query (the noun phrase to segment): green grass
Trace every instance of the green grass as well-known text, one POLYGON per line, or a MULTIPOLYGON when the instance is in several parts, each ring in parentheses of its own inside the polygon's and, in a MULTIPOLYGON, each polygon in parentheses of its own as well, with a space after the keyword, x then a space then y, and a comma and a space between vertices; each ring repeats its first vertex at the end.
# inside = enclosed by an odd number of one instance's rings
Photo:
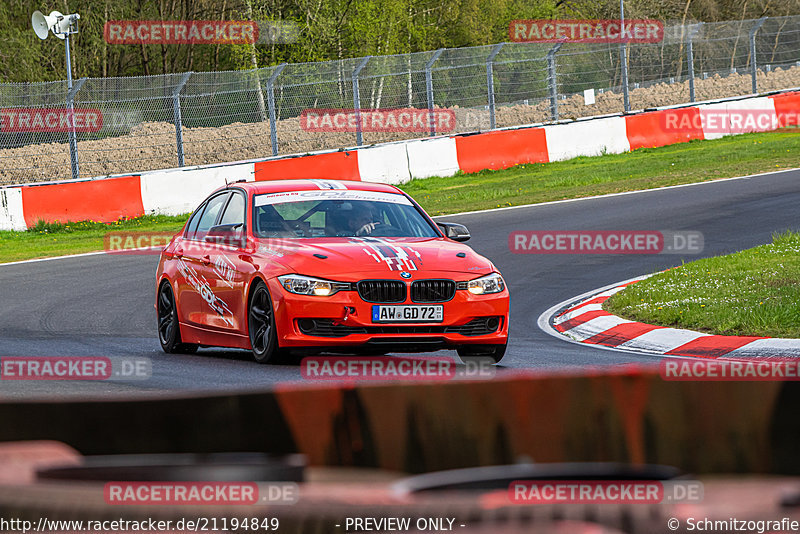
POLYGON ((104 236, 110 232, 159 232, 170 231, 177 232, 183 225, 189 216, 174 216, 150 215, 131 219, 121 220, 110 224, 88 221, 62 224, 58 223, 45 223, 41 221, 35 226, 24 232, 0 231, 0 263, 29 259, 81 253, 104 250, 104 236))
POLYGON ((631 285, 603 303, 606 310, 626 318, 653 324, 683 328, 718 334, 800 338, 800 233, 788 231, 774 236, 772 243, 724 256, 702 259, 656 275, 631 285))
MULTIPOLYGON (((795 129, 767 133, 747 134, 706 141, 694 141, 665 147, 640 149, 630 153, 577 158, 562 162, 520 165, 509 169, 411 181, 401 187, 433 215, 535 203, 697 182, 797 167, 796 155, 800 152, 800 134, 795 129)), ((108 231, 138 230, 164 232, 177 231, 188 217, 145 216, 108 225, 90 222, 70 223, 66 225, 42 225, 25 232, 0 232, 0 263, 19 260, 103 250, 103 235, 108 231)))

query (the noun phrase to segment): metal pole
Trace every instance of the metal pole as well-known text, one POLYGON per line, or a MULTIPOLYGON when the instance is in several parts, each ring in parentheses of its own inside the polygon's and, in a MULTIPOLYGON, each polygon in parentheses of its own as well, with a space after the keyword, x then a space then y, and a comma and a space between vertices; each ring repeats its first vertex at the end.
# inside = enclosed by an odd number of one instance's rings
POLYGON ((176 142, 178 162, 179 167, 184 167, 184 151, 182 133, 182 119, 180 101, 180 93, 193 72, 185 72, 172 94, 174 119, 176 135, 176 142))
POLYGON ((429 114, 430 136, 435 136, 436 132, 436 129, 434 117, 434 100, 432 78, 432 74, 431 70, 434 63, 439 57, 445 49, 441 47, 441 49, 436 50, 430 60, 426 63, 425 70, 426 83, 427 101, 429 114))
POLYGON ((561 47, 563 43, 557 43, 548 51, 547 56, 548 80, 549 92, 550 100, 551 118, 554 122, 558 120, 558 104, 557 100, 558 94, 557 87, 556 70, 555 55, 561 47))
POLYGON ((69 139, 72 176, 74 180, 80 177, 79 172, 78 155, 76 141, 76 135, 74 125, 74 97, 88 78, 79 78, 76 83, 72 84, 71 76, 68 76, 68 83, 69 88, 67 96, 69 135, 69 139))
POLYGON ((354 110, 356 117, 356 138, 358 146, 362 146, 363 142, 360 107, 360 101, 358 77, 361 71, 366 65, 372 56, 366 56, 357 66, 354 70, 352 76, 354 110))
POLYGON ((68 116, 69 130, 68 134, 70 151, 71 169, 73 179, 79 179, 79 164, 77 150, 76 134, 74 124, 74 105, 73 103, 74 95, 77 91, 73 92, 73 84, 71 68, 70 40, 70 33, 67 33, 65 37, 66 63, 68 83, 68 116))
POLYGON ((749 37, 751 61, 751 70, 752 92, 754 94, 758 93, 757 86, 757 67, 756 54, 755 37, 756 33, 767 19, 767 17, 762 17, 756 21, 755 25, 749 30, 749 37))
POLYGON ((695 74, 694 69, 693 46, 693 39, 700 27, 704 23, 694 24, 690 28, 687 35, 688 42, 687 43, 687 67, 689 75, 689 82, 690 102, 695 102, 695 74))
POLYGON ((629 113, 630 107, 628 81, 627 58, 627 44, 624 38, 624 0, 620 0, 620 34, 622 41, 620 47, 621 67, 623 91, 624 111, 629 113))
POLYGON ((493 61, 502 48, 505 43, 498 43, 493 49, 486 61, 487 79, 488 101, 490 120, 490 129, 495 129, 495 99, 493 75, 493 61))
POLYGON ((286 67, 287 63, 283 63, 278 65, 270 77, 267 84, 270 125, 270 131, 273 157, 278 155, 278 149, 276 123, 276 113, 274 95, 274 83, 277 78, 285 67, 286 67))

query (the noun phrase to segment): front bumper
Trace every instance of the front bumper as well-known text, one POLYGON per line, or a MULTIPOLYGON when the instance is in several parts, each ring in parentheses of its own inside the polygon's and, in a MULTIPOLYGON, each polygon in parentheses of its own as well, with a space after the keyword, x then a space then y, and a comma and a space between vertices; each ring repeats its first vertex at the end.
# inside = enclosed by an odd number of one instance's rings
MULTIPOLYGON (((360 347, 378 348, 399 352, 418 352, 476 344, 506 344, 508 339, 509 294, 507 289, 499 293, 487 295, 475 295, 465 290, 457 290, 453 299, 446 302, 429 304, 443 306, 444 320, 439 323, 376 323, 372 321, 372 303, 363 301, 357 291, 341 291, 329 297, 319 297, 293 294, 285 290, 275 278, 268 282, 273 300, 279 343, 284 348, 319 347, 360 347), (311 328, 312 322, 317 326, 311 328)), ((405 302, 395 303, 390 305, 429 305, 414 302, 407 298, 405 302)))

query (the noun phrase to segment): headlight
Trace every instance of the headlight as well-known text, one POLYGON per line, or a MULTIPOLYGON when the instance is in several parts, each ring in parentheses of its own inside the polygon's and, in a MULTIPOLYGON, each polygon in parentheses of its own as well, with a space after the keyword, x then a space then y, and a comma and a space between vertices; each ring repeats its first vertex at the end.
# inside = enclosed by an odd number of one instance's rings
POLYGON ((492 274, 467 282, 467 287, 468 291, 476 295, 497 293, 501 292, 505 289, 505 285, 504 281, 499 273, 492 273, 492 274))
POLYGON ((278 279, 283 287, 289 292, 297 294, 319 296, 330 296, 341 290, 349 289, 350 284, 325 280, 301 275, 291 274, 287 275, 279 276, 278 279))

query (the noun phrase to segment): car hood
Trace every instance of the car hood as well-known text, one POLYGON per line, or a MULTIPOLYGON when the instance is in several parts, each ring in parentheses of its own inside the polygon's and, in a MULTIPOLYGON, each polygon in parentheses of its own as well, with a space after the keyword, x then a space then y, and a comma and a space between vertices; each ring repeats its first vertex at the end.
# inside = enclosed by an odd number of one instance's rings
POLYGON ((327 278, 333 277, 345 281, 353 281, 367 277, 397 277, 401 271, 450 272, 464 273, 467 279, 494 271, 494 266, 488 259, 474 252, 469 246, 443 238, 344 238, 334 237, 314 239, 262 239, 257 242, 256 254, 268 261, 280 264, 288 270, 296 273, 327 278))

